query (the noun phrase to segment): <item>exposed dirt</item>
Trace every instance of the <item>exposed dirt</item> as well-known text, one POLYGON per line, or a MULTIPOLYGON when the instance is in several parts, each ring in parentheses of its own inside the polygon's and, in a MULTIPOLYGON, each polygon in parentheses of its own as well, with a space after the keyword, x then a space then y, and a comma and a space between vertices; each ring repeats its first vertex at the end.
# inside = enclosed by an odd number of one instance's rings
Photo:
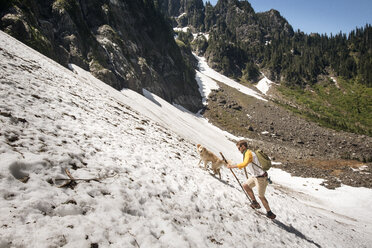
POLYGON ((209 97, 208 105, 203 114, 213 124, 238 136, 247 137, 253 149, 259 147, 263 149, 275 160, 283 162, 278 167, 296 176, 321 178, 325 179, 324 186, 334 188, 342 184, 372 188, 372 163, 367 161, 372 161, 372 137, 337 131, 322 127, 315 123, 308 121, 276 104, 270 100, 266 102, 245 95, 221 83, 219 90, 212 91, 209 97))

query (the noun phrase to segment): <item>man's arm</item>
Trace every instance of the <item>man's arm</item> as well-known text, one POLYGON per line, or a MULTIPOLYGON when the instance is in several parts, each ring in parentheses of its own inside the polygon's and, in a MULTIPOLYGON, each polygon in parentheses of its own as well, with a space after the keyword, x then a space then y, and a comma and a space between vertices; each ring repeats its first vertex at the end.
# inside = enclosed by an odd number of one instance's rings
POLYGON ((228 164, 227 167, 230 168, 237 168, 241 169, 245 167, 250 163, 253 161, 253 157, 251 152, 249 149, 245 154, 244 161, 241 163, 234 165, 228 164))

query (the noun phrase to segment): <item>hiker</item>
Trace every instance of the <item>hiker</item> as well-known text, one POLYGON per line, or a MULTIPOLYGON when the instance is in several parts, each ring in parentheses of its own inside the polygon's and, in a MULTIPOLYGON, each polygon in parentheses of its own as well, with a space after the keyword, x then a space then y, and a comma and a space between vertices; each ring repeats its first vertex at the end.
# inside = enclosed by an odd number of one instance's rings
POLYGON ((257 186, 258 191, 258 195, 261 201, 267 212, 266 216, 271 219, 275 219, 276 215, 271 211, 270 207, 265 195, 266 188, 268 184, 268 174, 260 166, 260 164, 256 155, 253 151, 249 150, 248 147, 247 142, 241 139, 236 145, 238 149, 243 155, 243 162, 239 164, 234 165, 228 164, 227 167, 231 169, 232 168, 237 168, 242 169, 246 166, 251 175, 248 179, 242 186, 248 194, 252 201, 251 205, 250 205, 253 209, 257 209, 261 208, 260 204, 258 203, 252 190, 253 186, 257 186))

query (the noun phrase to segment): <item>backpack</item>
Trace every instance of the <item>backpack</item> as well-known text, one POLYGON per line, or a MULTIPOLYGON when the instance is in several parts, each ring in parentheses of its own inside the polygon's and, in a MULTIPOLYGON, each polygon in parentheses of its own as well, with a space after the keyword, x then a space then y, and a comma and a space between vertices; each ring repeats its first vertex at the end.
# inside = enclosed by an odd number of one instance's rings
POLYGON ((270 169, 272 165, 270 158, 260 149, 259 149, 255 151, 255 153, 263 170, 266 171, 270 169))

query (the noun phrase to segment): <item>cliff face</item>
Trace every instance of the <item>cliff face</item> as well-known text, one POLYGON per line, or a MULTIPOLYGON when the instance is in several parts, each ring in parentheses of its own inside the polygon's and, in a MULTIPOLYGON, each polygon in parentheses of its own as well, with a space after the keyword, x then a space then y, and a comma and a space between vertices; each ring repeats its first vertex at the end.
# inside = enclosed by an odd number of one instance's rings
POLYGON ((206 20, 210 20, 208 24, 210 37, 205 55, 211 67, 230 77, 239 78, 243 76, 244 70, 247 70, 247 64, 258 64, 262 58, 256 56, 258 51, 263 51, 266 43, 271 41, 276 35, 281 34, 288 37, 293 35, 293 29, 286 20, 282 17, 278 11, 272 10, 261 13, 256 13, 248 1, 228 0, 219 0, 215 7, 208 13, 206 13, 206 20))
POLYGON ((177 45, 174 40, 171 26, 165 18, 155 9, 153 1, 111 0, 49 0, 39 1, 15 0, 1 6, 0 15, 1 19, 0 28, 4 31, 49 57, 66 66, 70 62, 90 71, 98 78, 119 90, 125 87, 141 92, 143 87, 170 102, 177 103, 194 112, 201 108, 201 99, 192 67, 185 62, 177 45))
POLYGON ((193 28, 195 32, 198 31, 205 31, 204 22, 205 15, 204 11, 205 8, 202 0, 154 0, 156 7, 164 14, 172 19, 174 27, 182 27, 189 26, 193 28))
MULTIPOLYGON (((251 77, 245 72, 251 70, 252 65, 262 63, 262 56, 257 55, 257 52, 265 50, 265 45, 274 38, 279 36, 290 37, 294 34, 293 29, 286 19, 282 17, 278 11, 272 10, 261 13, 256 13, 248 1, 230 0, 219 0, 214 8, 208 1, 204 7, 202 0, 154 0, 156 6, 160 11, 173 20, 173 26, 183 27, 188 26, 194 33, 200 31, 208 33, 210 38, 208 41, 198 40, 193 40, 193 48, 197 54, 205 56, 210 66, 223 74, 237 79, 251 77)), ((273 70, 268 70, 267 75, 273 79, 279 78, 280 75, 273 70)))

